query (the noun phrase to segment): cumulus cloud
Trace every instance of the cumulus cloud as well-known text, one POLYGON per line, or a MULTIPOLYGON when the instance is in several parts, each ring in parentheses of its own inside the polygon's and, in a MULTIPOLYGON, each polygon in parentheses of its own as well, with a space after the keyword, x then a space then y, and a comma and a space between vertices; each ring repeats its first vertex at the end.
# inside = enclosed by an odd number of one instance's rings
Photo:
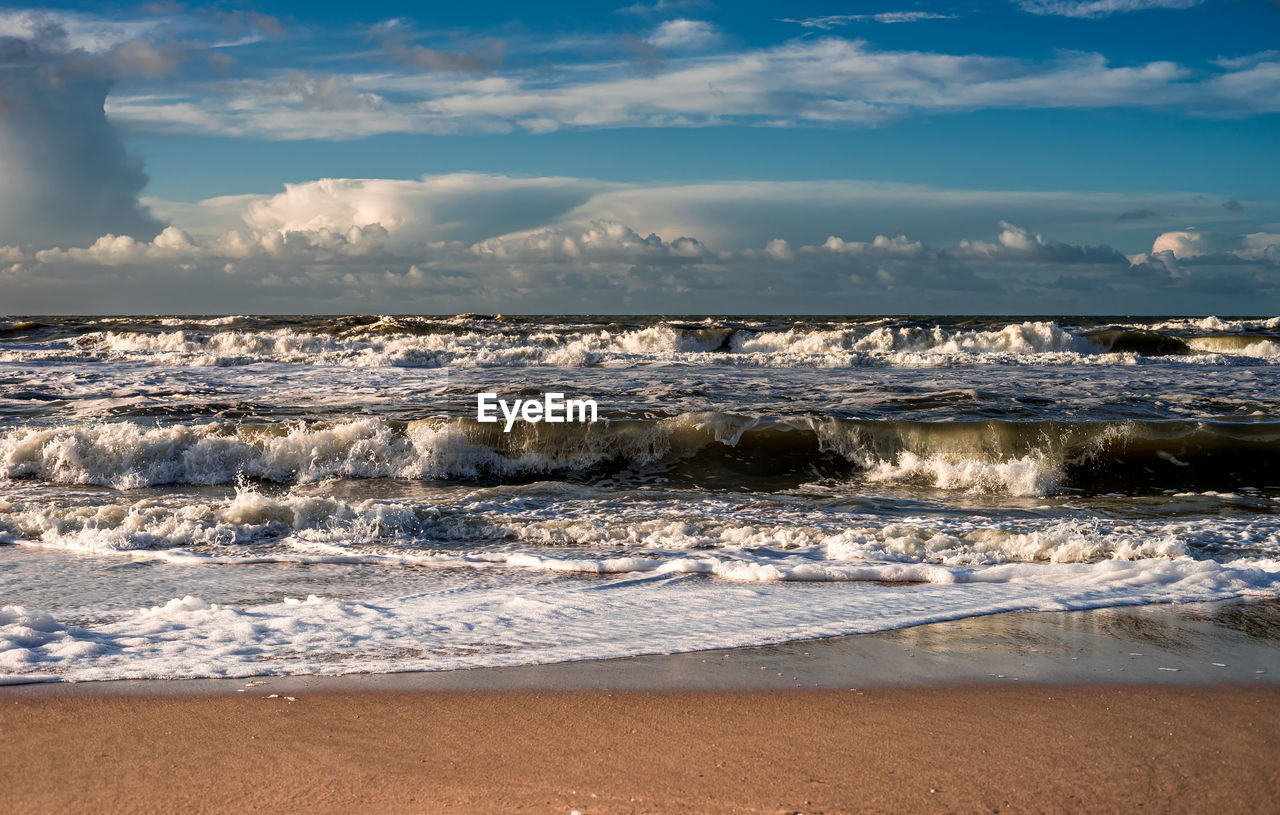
POLYGON ((1006 220, 953 242, 869 229, 856 218, 825 234, 813 232, 812 214, 861 198, 884 207, 907 197, 961 209, 1026 209, 1038 195, 871 185, 847 188, 772 182, 644 188, 569 178, 517 179, 498 176, 450 175, 411 180, 331 179, 293 185, 273 196, 236 196, 170 210, 177 222, 149 240, 106 234, 80 246, 33 251, 0 247, 0 278, 18 310, 168 311, 187 308, 194 296, 210 311, 378 311, 671 311, 673 295, 685 311, 1036 310, 1038 302, 1085 310, 1102 295, 1109 306, 1150 309, 1159 301, 1169 310, 1230 291, 1239 312, 1275 293, 1280 257, 1280 235, 1261 233, 1210 240, 1194 229, 1160 236, 1151 254, 1126 258, 1112 248, 1055 240, 1006 220), (490 212, 491 205, 514 198, 526 227, 512 230, 490 212), (686 210, 703 217, 664 230, 659 224, 686 210), (759 206, 766 227, 741 223, 750 206, 759 206))
POLYGON ((1270 232, 1247 233, 1241 237, 1242 246, 1233 251, 1238 255, 1245 258, 1265 258, 1274 261, 1280 261, 1280 233, 1270 232))
POLYGON ((1175 258, 1184 259, 1208 253, 1206 237, 1203 233, 1191 230, 1165 232, 1157 237, 1152 246, 1152 254, 1171 253, 1175 258))
POLYGON ((1232 259, 1243 260, 1280 259, 1280 234, 1267 232, 1233 234, 1189 228, 1165 232, 1159 235, 1154 241, 1149 255, 1137 255, 1139 262, 1152 258, 1164 258, 1165 262, 1172 260, 1181 261, 1196 259, 1215 258, 1220 261, 1232 259))
MULTIPOLYGON (((114 42, 109 36, 83 33, 74 38, 54 20, 23 18, 23 24, 11 29, 30 36, 0 38, 0 165, 0 243, 46 245, 54 241, 85 241, 109 231, 149 238, 161 227, 138 203, 137 196, 147 182, 139 160, 129 155, 103 110, 111 80, 105 65, 89 60, 83 49, 70 49, 70 44, 83 40, 101 46, 108 55, 134 41, 114 42)), ((141 60, 149 59, 139 50, 133 55, 141 60)))
POLYGON ((788 241, 784 239, 778 238, 769 241, 766 245, 765 250, 765 254, 772 259, 782 261, 788 261, 793 260, 795 256, 788 241))
POLYGON ((840 237, 832 235, 819 247, 805 247, 804 251, 821 251, 841 255, 864 256, 875 255, 901 257, 920 257, 928 251, 922 242, 909 240, 904 234, 893 238, 878 234, 871 242, 847 241, 840 237))
POLYGON ((286 185, 283 193, 250 201, 243 215, 244 224, 255 232, 302 233, 323 230, 340 232, 377 224, 394 235, 412 239, 428 236, 433 240, 474 242, 498 234, 534 229, 559 219, 597 194, 617 186, 590 180, 554 177, 520 178, 475 174, 446 174, 414 180, 364 179, 329 179, 286 185))
POLYGON ((54 249, 38 250, 33 256, 40 263, 57 263, 66 261, 114 266, 151 260, 179 260, 193 258, 198 250, 190 236, 181 229, 171 226, 165 228, 152 241, 141 241, 126 235, 108 234, 100 237, 88 248, 54 249))
POLYGON ((988 259, 1030 259, 1056 263, 1088 263, 1113 264, 1126 263, 1128 259, 1123 254, 1108 246, 1090 246, 1076 245, 1048 239, 1025 228, 1002 220, 996 244, 975 240, 961 240, 959 254, 988 259))
POLYGON ((627 225, 608 221, 597 221, 589 224, 568 225, 487 239, 470 246, 467 251, 478 258, 504 262, 527 263, 531 262, 608 263, 663 263, 672 259, 681 264, 708 258, 711 254, 697 239, 683 236, 668 242, 652 232, 644 238, 627 225))
MULTIPOLYGON (((87 244, 106 233, 146 242, 163 227, 137 200, 147 181, 140 158, 129 154, 104 108, 110 91, 121 81, 164 80, 185 62, 208 57, 212 46, 192 35, 197 18, 160 11, 141 19, 119 20, 70 11, 0 10, 0 167, 0 243, 38 247, 56 244, 87 244)), ((209 33, 228 31, 259 33, 274 29, 272 18, 257 14, 214 14, 197 22, 209 33)))

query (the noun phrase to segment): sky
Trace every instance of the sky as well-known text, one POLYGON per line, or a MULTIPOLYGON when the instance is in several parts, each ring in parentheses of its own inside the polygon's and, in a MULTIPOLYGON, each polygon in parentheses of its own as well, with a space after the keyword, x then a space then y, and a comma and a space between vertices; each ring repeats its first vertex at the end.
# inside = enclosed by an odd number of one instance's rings
POLYGON ((1280 314, 1280 3, 1275 0, 1045 0, 734 3, 697 0, 532 3, 476 1, 464 3, 190 5, 90 3, 0 6, 0 314, 103 313, 369 313, 1280 314))

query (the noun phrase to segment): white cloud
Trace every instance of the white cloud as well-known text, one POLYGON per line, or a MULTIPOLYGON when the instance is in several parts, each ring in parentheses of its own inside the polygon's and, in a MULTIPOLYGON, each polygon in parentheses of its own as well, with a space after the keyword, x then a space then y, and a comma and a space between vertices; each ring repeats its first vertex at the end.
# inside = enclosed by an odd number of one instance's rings
POLYGON ((343 232, 376 224, 386 230, 394 241, 423 239, 473 242, 496 235, 536 228, 553 223, 592 198, 617 186, 586 179, 551 177, 522 178, 462 173, 423 177, 418 180, 365 179, 329 179, 286 185, 283 193, 250 201, 243 215, 244 224, 255 232, 300 233, 319 231, 343 232))
POLYGON ((1152 248, 1152 253, 1171 252, 1175 258, 1184 259, 1208 253, 1203 234, 1193 230, 1182 230, 1163 233, 1155 239, 1152 248))
POLYGON ((1230 70, 1237 70, 1249 68, 1264 62, 1274 62, 1280 59, 1280 50, 1269 50, 1238 57, 1218 57, 1211 61, 1214 65, 1230 70))
POLYGON ((1109 16, 1113 14, 1156 9, 1187 9, 1201 4, 1206 0, 1019 0, 1018 5, 1025 11, 1033 14, 1080 18, 1099 18, 1109 16))
POLYGON ((1280 262, 1280 233, 1260 232, 1243 235, 1241 239, 1243 246, 1235 251, 1238 256, 1254 259, 1268 259, 1274 262, 1280 262))
POLYGON ((1112 247, 1075 245, 1048 239, 1023 227, 1001 220, 999 224, 1001 229, 995 244, 974 240, 961 240, 958 254, 989 259, 1030 259, 1059 263, 1121 263, 1128 259, 1112 247))
POLYGON ((52 249, 40 250, 35 253, 35 259, 41 263, 56 263, 66 261, 114 266, 151 260, 167 260, 190 259, 203 252, 183 230, 171 226, 164 229, 152 241, 140 241, 126 235, 108 234, 100 237, 88 248, 52 249))
POLYGON ((793 260, 795 256, 787 240, 778 238, 771 240, 766 244, 765 253, 769 257, 779 261, 789 261, 793 260))
MULTIPOLYGON (((1160 60, 1122 65, 1101 54, 1063 53, 1041 60, 973 54, 878 49, 858 40, 810 35, 857 22, 898 23, 939 19, 947 15, 913 10, 797 18, 809 35, 768 47, 726 49, 723 34, 711 23, 693 18, 689 6, 674 20, 675 3, 647 9, 661 15, 647 42, 633 37, 634 48, 650 52, 641 73, 616 39, 576 37, 557 44, 533 37, 446 42, 438 35, 420 35, 432 45, 417 45, 408 26, 383 24, 369 30, 379 46, 323 62, 325 69, 288 67, 288 53, 265 63, 245 63, 238 76, 207 70, 208 59, 227 69, 226 47, 280 34, 278 22, 253 15, 182 12, 152 19, 112 20, 71 12, 0 12, 0 29, 20 43, 106 79, 120 79, 105 104, 109 117, 137 134, 194 134, 273 139, 354 139, 387 133, 544 132, 569 128, 752 125, 868 125, 908 116, 990 109, 1069 108, 1159 108, 1188 114, 1233 117, 1280 111, 1280 60, 1275 51, 1222 57, 1205 67, 1160 60)), ((1025 3, 1037 13, 1093 16, 1160 5, 1153 0, 1099 0, 1089 3, 1025 3)))
POLYGON ((1077 222, 1091 217, 1096 224, 1111 225, 1113 212, 1145 206, 1177 218, 1208 217, 1231 219, 1213 200, 1203 201, 1193 194, 1136 197, 1114 194, 1059 192, 1011 192, 955 189, 877 182, 726 182, 687 184, 626 184, 567 177, 514 177, 468 173, 425 176, 420 179, 327 179, 286 185, 282 192, 269 196, 220 197, 192 206, 152 200, 150 204, 196 235, 245 228, 262 233, 343 232, 376 224, 387 230, 391 240, 437 240, 474 242, 498 235, 525 234, 553 225, 607 221, 643 226, 669 242, 691 233, 733 252, 758 245, 759 235, 778 228, 791 244, 817 243, 858 223, 858 230, 892 234, 892 229, 929 229, 936 240, 955 240, 985 229, 1010 210, 1042 222, 1077 222), (938 228, 940 221, 955 225, 955 233, 938 228))
POLYGON ((722 38, 718 28, 712 24, 704 21, 685 19, 676 19, 663 22, 654 31, 647 41, 655 47, 666 50, 687 51, 701 50, 711 48, 719 44, 722 38))
POLYGON ((613 57, 554 74, 538 69, 515 69, 484 76, 379 70, 300 79, 295 71, 246 80, 216 80, 185 84, 180 93, 119 93, 108 99, 108 114, 142 132, 222 134, 277 139, 325 138, 342 139, 397 132, 443 133, 632 126, 712 126, 728 124, 872 124, 910 115, 992 109, 1127 107, 1172 109, 1189 113, 1236 116, 1280 110, 1280 60, 1261 57, 1235 68, 1218 66, 1207 74, 1167 60, 1117 66, 1098 54, 1062 53, 1045 62, 972 54, 878 50, 862 42, 831 37, 796 40, 761 50, 683 54, 677 46, 706 46, 709 36, 703 22, 680 20, 664 23, 654 41, 667 44, 674 55, 639 77, 630 62, 613 57))
POLYGON ((652 232, 645 238, 626 225, 609 221, 597 221, 589 224, 574 224, 491 238, 472 245, 468 251, 478 258, 505 262, 526 263, 530 262, 617 263, 658 262, 672 259, 697 261, 706 258, 709 254, 706 248, 694 238, 680 237, 668 243, 652 232))
POLYGON ((1270 56, 1265 60, 1259 60, 1244 68, 1216 76, 1208 83, 1215 97, 1225 109, 1248 106, 1259 111, 1276 112, 1280 110, 1280 57, 1269 51, 1270 56))
MULTIPOLYGON (((1178 261, 1210 257, 1230 257, 1242 260, 1280 260, 1280 233, 1260 232, 1245 234, 1230 234, 1189 228, 1164 232, 1153 241, 1150 257, 1166 256, 1178 261)), ((1148 256, 1138 255, 1139 260, 1145 260, 1148 256)))
MULTIPOLYGON (((1116 230, 1115 214, 1144 208, 1162 213, 1142 226, 1155 230, 1170 228, 1192 220, 1224 222, 1233 217, 1214 200, 1202 200, 1193 193, 1135 196, 1120 194, 1083 192, 1031 192, 949 189, 918 185, 849 181, 807 182, 723 182, 674 185, 614 185, 595 191, 586 202, 563 215, 566 220, 606 219, 641 226, 669 239, 689 233, 716 247, 736 251, 759 245, 762 236, 784 238, 793 246, 821 244, 829 235, 922 234, 934 242, 948 243, 987 233, 992 225, 1016 211, 1025 223, 1049 225, 1066 224, 1089 232, 1116 230)), ((1144 237, 1129 249, 1144 248, 1150 237, 1144 237)))
POLYGON ((926 254, 927 250, 922 242, 909 240, 904 234, 893 238, 878 234, 871 242, 847 241, 835 235, 829 236, 821 247, 805 247, 810 251, 823 251, 836 254, 858 256, 883 256, 918 257, 926 254))

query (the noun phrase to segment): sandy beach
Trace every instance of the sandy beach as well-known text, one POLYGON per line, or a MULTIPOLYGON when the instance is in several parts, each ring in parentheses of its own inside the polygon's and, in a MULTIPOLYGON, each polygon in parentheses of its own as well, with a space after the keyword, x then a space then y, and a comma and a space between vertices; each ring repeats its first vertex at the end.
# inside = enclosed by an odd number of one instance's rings
POLYGON ((1258 602, 999 615, 863 636, 777 646, 497 669, 360 676, 34 684, 0 688, 0 779, 9 809, 16 812, 285 811, 769 812, 1016 811, 1273 812, 1280 713, 1274 642, 1280 603, 1258 602))
POLYGON ((1028 686, 777 692, 320 692, 291 700, 258 694, 180 697, 96 696, 8 699, 0 716, 0 782, 13 812, 264 811, 679 812, 1030 811, 1273 812, 1280 771, 1273 759, 1280 747, 1280 691, 1272 687, 1028 686))

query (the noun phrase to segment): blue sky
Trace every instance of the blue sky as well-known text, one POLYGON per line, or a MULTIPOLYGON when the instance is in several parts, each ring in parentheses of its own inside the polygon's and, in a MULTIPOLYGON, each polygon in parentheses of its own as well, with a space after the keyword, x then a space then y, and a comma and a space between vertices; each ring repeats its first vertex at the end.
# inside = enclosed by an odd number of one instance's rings
POLYGON ((214 6, 69 3, 0 7, 0 159, 13 170, 0 180, 0 311, 412 311, 1187 312, 1280 312, 1280 4, 1266 0, 1123 0, 902 3, 657 1, 646 4, 516 3, 214 6))

